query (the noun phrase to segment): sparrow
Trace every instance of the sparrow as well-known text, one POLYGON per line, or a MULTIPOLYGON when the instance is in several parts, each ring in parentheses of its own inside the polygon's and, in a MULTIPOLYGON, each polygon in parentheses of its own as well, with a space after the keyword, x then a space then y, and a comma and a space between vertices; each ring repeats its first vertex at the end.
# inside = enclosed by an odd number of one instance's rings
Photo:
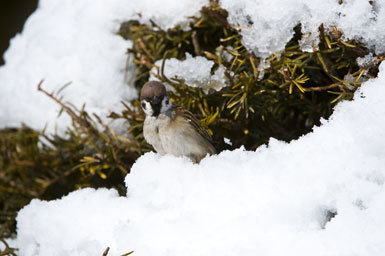
POLYGON ((171 154, 178 157, 183 156, 190 158, 193 162, 197 163, 208 154, 216 154, 216 150, 212 144, 212 139, 207 130, 203 128, 193 114, 187 110, 171 101, 168 95, 165 87, 161 82, 153 81, 149 81, 141 88, 140 97, 141 106, 146 116, 144 121, 143 130, 144 137, 147 142, 152 145, 156 152, 162 155, 171 154))

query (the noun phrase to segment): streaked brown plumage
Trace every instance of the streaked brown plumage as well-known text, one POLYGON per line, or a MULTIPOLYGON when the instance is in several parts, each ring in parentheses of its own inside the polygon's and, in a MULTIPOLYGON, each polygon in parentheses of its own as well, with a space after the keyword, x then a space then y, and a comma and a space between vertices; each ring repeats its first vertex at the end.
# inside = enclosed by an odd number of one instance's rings
POLYGON ((170 101, 163 83, 152 81, 145 84, 141 91, 141 104, 143 109, 146 114, 143 131, 146 141, 151 144, 158 153, 163 154, 172 154, 176 156, 186 156, 195 162, 198 162, 208 154, 216 154, 216 151, 212 144, 211 136, 206 129, 201 126, 199 122, 192 113, 182 107, 175 104, 170 101))

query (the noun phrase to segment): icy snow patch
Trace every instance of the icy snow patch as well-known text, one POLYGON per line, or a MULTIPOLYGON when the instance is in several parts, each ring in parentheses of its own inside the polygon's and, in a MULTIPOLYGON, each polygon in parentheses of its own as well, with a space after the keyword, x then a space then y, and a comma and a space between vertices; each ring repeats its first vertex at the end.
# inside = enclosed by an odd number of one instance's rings
POLYGON ((382 255, 385 250, 385 190, 384 186, 385 176, 385 104, 383 100, 385 93, 385 64, 381 64, 378 78, 365 82, 355 96, 355 101, 340 103, 329 121, 325 121, 311 133, 289 144, 271 139, 268 147, 260 147, 254 153, 241 149, 229 151, 203 159, 200 164, 194 164, 186 158, 179 158, 148 153, 138 159, 126 179, 128 197, 120 197, 112 190, 101 189, 97 190, 89 189, 76 191, 59 200, 48 202, 35 200, 19 212, 17 219, 18 234, 17 243, 21 255, 100 255, 106 246, 111 246, 111 255, 118 255, 135 249, 135 255, 188 255, 297 255, 358 255, 363 256, 382 255), (338 213, 329 223, 327 211, 338 213))
MULTIPOLYGON (((207 93, 209 89, 213 89, 217 91, 228 85, 227 81, 224 74, 225 68, 221 66, 217 68, 213 75, 211 75, 211 70, 214 65, 214 62, 205 58, 201 56, 192 57, 190 54, 186 53, 186 59, 182 61, 175 58, 167 59, 166 58, 164 70, 164 75, 169 78, 184 79, 186 84, 192 87, 198 87, 203 89, 207 93)), ((163 60, 159 60, 154 64, 160 68, 161 68, 163 60)), ((150 80, 157 80, 156 76, 151 76, 150 80)), ((157 69, 153 67, 152 73, 157 73, 157 69)))
MULTIPOLYGON (((37 92, 37 85, 42 78, 46 79, 42 87, 49 91, 56 91, 65 84, 72 81, 71 85, 64 90, 62 94, 65 100, 72 103, 79 108, 86 102, 86 110, 105 118, 109 110, 118 111, 122 108, 121 100, 129 100, 137 96, 137 92, 130 83, 134 67, 129 67, 128 74, 128 81, 124 81, 126 60, 126 49, 132 44, 116 34, 121 22, 132 19, 139 19, 143 22, 149 22, 150 18, 166 29, 181 23, 187 22, 189 16, 196 15, 207 0, 159 1, 146 0, 140 1, 112 0, 108 1, 100 0, 69 0, 65 1, 57 0, 40 0, 38 9, 30 16, 25 25, 22 33, 11 40, 10 47, 4 55, 6 64, 0 68, 0 127, 13 126, 19 126, 23 123, 36 129, 42 129, 48 121, 48 130, 53 131, 60 107, 46 96, 41 93, 37 92)), ((63 130, 70 124, 68 116, 64 115, 57 122, 59 130, 63 130)))
POLYGON ((373 56, 373 53, 371 53, 367 54, 367 55, 363 57, 357 58, 357 64, 361 67, 363 67, 370 64, 372 62, 377 59, 377 58, 373 56))

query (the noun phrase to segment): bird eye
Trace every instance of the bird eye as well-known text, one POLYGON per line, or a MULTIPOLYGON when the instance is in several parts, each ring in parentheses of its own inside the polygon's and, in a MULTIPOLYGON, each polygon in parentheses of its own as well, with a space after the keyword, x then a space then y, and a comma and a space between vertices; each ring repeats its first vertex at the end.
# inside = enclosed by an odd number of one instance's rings
POLYGON ((168 105, 169 103, 169 98, 168 100, 167 98, 165 103, 168 105))
POLYGON ((146 109, 146 106, 144 102, 142 102, 141 105, 143 109, 146 109))

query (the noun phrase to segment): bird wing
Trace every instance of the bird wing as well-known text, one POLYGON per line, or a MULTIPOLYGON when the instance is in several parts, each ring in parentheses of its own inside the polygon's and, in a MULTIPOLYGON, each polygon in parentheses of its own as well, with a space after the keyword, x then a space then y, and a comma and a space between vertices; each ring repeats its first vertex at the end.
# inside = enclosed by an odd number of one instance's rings
POLYGON ((205 139, 209 142, 212 143, 212 138, 210 134, 206 129, 202 127, 200 123, 192 113, 186 109, 180 106, 175 104, 175 110, 178 114, 191 123, 197 132, 205 139))

